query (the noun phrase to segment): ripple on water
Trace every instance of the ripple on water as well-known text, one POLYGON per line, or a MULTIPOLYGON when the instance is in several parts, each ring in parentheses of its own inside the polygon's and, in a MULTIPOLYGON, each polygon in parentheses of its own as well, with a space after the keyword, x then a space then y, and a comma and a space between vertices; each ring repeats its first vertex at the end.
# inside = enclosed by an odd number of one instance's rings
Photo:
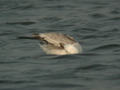
POLYGON ((32 21, 23 21, 21 22, 8 22, 5 24, 12 25, 17 25, 15 24, 22 25, 31 25, 36 23, 32 21))
POLYGON ((106 15, 99 13, 95 13, 91 15, 92 17, 97 19, 101 18, 105 18, 106 16, 106 15))
POLYGON ((98 50, 108 50, 119 49, 120 47, 120 45, 118 44, 109 44, 107 45, 102 45, 95 48, 93 50, 97 51, 98 50))
POLYGON ((120 17, 119 16, 117 17, 113 17, 108 19, 108 20, 113 21, 120 21, 120 17))
POLYGON ((35 81, 25 80, 0 80, 0 83, 3 84, 20 84, 29 83, 33 83, 35 81))
POLYGON ((92 65, 81 66, 76 68, 75 71, 76 72, 81 70, 84 71, 96 71, 105 70, 109 68, 110 68, 114 67, 112 65, 102 64, 90 64, 92 65))

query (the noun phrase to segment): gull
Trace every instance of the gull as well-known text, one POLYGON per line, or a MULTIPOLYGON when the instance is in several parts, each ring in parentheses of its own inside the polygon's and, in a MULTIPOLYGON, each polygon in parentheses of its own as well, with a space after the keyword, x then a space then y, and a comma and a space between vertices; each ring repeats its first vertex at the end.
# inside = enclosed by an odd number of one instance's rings
POLYGON ((68 35, 62 33, 50 32, 48 33, 43 33, 33 34, 30 36, 22 36, 18 38, 23 39, 33 39, 40 40, 40 46, 45 53, 46 51, 46 54, 59 55, 66 55, 73 54, 77 54, 82 52, 82 49, 80 43, 78 42, 72 37, 68 35))

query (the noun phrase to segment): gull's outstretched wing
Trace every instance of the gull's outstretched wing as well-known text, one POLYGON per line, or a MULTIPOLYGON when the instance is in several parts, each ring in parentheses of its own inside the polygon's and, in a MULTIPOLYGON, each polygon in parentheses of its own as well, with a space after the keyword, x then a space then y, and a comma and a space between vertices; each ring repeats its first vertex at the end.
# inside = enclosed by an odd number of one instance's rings
POLYGON ((73 37, 60 33, 56 33, 52 32, 53 33, 41 33, 37 35, 38 34, 33 34, 34 37, 39 37, 41 41, 42 40, 45 41, 58 47, 61 47, 61 45, 70 44, 72 44, 76 42, 73 38, 73 37))

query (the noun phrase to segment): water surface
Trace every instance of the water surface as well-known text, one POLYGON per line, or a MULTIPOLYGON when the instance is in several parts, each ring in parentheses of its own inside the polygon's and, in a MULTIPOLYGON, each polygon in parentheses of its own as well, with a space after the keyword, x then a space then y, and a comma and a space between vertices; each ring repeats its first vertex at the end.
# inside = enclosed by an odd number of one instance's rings
POLYGON ((0 90, 120 90, 120 4, 120 0, 0 0, 0 60, 0 90), (29 35, 33 33, 40 33, 43 32, 59 32, 71 35, 72 36, 77 39, 78 42, 80 42, 83 48, 83 54, 71 55, 57 56, 51 55, 47 55, 40 49, 39 45, 39 41, 29 40, 21 40, 16 37, 23 35, 29 35))

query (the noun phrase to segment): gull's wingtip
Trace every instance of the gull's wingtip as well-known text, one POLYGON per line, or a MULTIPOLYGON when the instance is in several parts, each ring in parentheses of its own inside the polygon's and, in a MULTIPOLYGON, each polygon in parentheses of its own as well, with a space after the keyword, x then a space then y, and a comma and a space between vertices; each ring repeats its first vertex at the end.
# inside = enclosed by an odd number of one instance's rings
POLYGON ((17 39, 38 39, 39 38, 39 34, 31 34, 33 35, 28 35, 18 36, 17 39))

